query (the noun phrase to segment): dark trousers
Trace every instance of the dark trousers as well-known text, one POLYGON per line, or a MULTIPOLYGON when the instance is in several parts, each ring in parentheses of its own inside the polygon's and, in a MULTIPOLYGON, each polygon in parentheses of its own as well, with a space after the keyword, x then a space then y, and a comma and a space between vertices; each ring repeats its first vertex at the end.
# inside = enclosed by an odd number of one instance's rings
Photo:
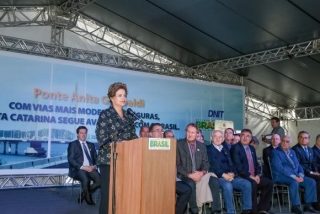
MULTIPOLYGON (((213 201, 211 205, 211 209, 212 211, 216 211, 221 210, 220 192, 220 188, 219 179, 211 176, 209 180, 209 185, 211 192, 213 201)), ((198 213, 199 210, 197 205, 196 196, 196 184, 192 179, 185 177, 181 180, 185 183, 191 188, 191 195, 189 201, 190 208, 192 213, 198 213)))
POLYGON ((273 187, 273 182, 269 179, 264 177, 260 177, 260 182, 259 184, 255 181, 249 178, 246 180, 250 181, 252 188, 252 209, 251 213, 257 213, 260 211, 269 211, 271 207, 271 203, 273 187), (258 190, 260 190, 260 196, 259 205, 257 202, 258 190))
POLYGON ((176 214, 184 214, 187 206, 187 204, 190 198, 191 194, 191 188, 186 184, 182 181, 177 181, 176 184, 176 193, 178 196, 176 202, 176 214))
POLYGON ((83 170, 80 169, 74 178, 75 179, 80 181, 82 186, 83 191, 85 194, 92 193, 99 188, 101 183, 100 180, 100 176, 97 170, 95 170, 91 172, 87 172, 83 170), (93 185, 90 186, 91 179, 93 181, 93 185))
POLYGON ((100 171, 101 183, 101 197, 99 210, 99 214, 108 214, 109 204, 109 192, 110 174, 110 165, 100 165, 99 167, 100 171))
POLYGON ((306 175, 306 176, 315 180, 316 184, 317 199, 318 205, 319 207, 320 199, 320 176, 314 175, 312 174, 308 174, 310 175, 306 175))

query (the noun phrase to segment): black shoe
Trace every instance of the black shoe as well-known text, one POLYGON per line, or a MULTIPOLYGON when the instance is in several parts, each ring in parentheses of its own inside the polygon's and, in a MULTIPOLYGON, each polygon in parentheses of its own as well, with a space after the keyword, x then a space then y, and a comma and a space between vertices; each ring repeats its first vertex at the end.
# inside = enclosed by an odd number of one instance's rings
POLYGON ((90 193, 85 193, 84 196, 85 194, 84 198, 88 205, 95 205, 95 203, 93 201, 90 193))
POLYGON ((299 214, 303 214, 303 213, 299 206, 292 206, 291 211, 292 213, 299 214))
POLYGON ((240 213, 243 214, 250 214, 250 210, 244 210, 240 213))
POLYGON ((313 203, 312 207, 316 210, 319 211, 320 211, 320 207, 319 203, 313 203))
POLYGON ((220 214, 222 212, 220 211, 215 211, 211 212, 211 214, 220 214))
POLYGON ((320 213, 316 210, 311 206, 305 206, 304 209, 304 211, 314 213, 320 213))
POLYGON ((80 196, 77 200, 79 204, 82 203, 85 197, 85 193, 83 191, 81 194, 81 198, 80 196))

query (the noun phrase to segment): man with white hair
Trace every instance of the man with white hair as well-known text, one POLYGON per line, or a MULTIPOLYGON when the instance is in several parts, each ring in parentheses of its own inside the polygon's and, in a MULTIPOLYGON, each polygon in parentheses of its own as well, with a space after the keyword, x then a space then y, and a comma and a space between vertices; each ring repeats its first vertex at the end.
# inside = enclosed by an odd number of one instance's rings
POLYGON ((312 207, 312 203, 317 202, 316 189, 316 181, 310 178, 305 177, 303 169, 299 163, 296 154, 294 150, 290 149, 291 143, 291 137, 285 135, 282 139, 280 146, 271 152, 271 165, 273 174, 273 178, 274 182, 280 183, 289 186, 290 199, 292 203, 291 213, 301 214, 303 213, 300 207, 299 187, 303 187, 305 191, 304 198, 305 203, 304 210, 308 212, 317 213, 317 211, 312 207))
POLYGON ((223 146, 222 143, 224 139, 222 131, 218 130, 214 130, 211 136, 212 143, 207 146, 208 159, 210 164, 209 172, 213 172, 218 176, 219 180, 220 186, 223 192, 224 201, 226 205, 227 213, 229 214, 236 213, 233 205, 233 189, 240 190, 242 194, 242 213, 249 213, 252 207, 251 192, 251 183, 248 181, 235 175, 235 172, 231 158, 229 149, 223 146))

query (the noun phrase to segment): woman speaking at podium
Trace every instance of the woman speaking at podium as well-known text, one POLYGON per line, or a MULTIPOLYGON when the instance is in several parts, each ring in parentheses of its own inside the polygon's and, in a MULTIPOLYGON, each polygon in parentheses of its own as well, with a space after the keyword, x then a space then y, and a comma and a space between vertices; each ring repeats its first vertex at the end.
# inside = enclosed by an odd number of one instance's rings
POLYGON ((100 147, 97 161, 100 169, 101 179, 101 197, 99 210, 99 214, 108 214, 109 198, 110 169, 111 143, 114 141, 118 142, 130 140, 137 138, 136 132, 134 124, 134 117, 125 110, 123 108, 126 104, 127 95, 128 93, 126 84, 119 82, 117 82, 110 85, 108 91, 108 95, 110 102, 110 107, 102 111, 99 116, 95 132, 100 147))

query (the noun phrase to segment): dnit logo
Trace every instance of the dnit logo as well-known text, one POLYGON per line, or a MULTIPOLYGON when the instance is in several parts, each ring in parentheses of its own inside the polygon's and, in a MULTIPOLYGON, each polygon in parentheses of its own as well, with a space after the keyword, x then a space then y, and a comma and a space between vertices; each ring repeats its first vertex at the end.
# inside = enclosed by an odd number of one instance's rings
POLYGON ((224 111, 218 110, 209 110, 208 113, 208 117, 210 117, 223 118, 224 111))

